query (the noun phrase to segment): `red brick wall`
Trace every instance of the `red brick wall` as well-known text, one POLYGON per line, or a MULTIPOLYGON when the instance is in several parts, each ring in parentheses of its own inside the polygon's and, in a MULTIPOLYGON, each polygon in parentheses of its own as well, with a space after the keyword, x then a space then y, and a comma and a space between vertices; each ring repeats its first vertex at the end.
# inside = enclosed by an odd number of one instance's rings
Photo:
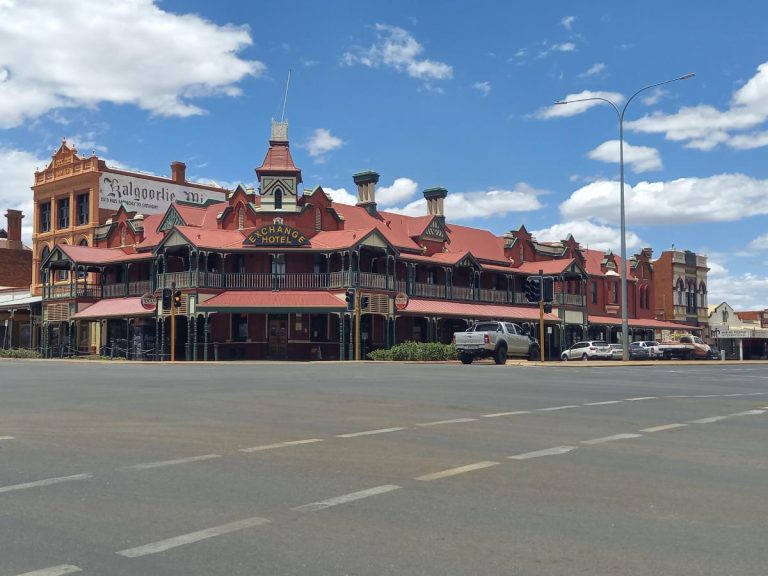
POLYGON ((32 250, 22 250, 0 249, 0 286, 19 287, 30 287, 32 280, 32 250))

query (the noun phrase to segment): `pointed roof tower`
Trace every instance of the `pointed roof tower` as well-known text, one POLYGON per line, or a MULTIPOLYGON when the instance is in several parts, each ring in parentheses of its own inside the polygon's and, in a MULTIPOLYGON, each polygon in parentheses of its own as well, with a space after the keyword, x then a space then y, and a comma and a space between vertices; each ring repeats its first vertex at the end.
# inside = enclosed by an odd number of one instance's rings
POLYGON ((270 146, 262 165, 255 169, 260 185, 259 192, 261 196, 260 211, 273 212, 293 212, 297 211, 298 185, 302 182, 301 171, 294 163, 289 150, 288 133, 288 121, 275 121, 273 118, 270 141, 270 146))

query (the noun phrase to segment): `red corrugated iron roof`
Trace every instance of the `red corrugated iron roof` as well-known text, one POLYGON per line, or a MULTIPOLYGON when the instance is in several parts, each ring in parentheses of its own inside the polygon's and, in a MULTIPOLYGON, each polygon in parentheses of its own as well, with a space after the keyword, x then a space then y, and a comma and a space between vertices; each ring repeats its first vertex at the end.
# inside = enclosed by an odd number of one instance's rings
POLYGON ((319 232, 309 240, 312 248, 327 249, 340 249, 353 247, 362 239, 378 228, 371 227, 367 229, 361 229, 330 231, 323 231, 319 232))
POLYGON ((141 316, 150 316, 155 314, 155 310, 148 310, 142 307, 140 297, 128 298, 104 299, 97 302, 85 309, 71 316, 71 319, 97 319, 111 317, 131 318, 141 316))
POLYGON ((57 246, 74 262, 80 264, 107 264, 117 262, 124 262, 142 260, 150 260, 154 257, 151 252, 137 252, 132 248, 99 248, 61 244, 57 246))
POLYGON ((558 274, 561 273, 573 263, 575 259, 571 258, 569 259, 560 259, 545 261, 525 262, 519 266, 516 270, 522 273, 529 274, 539 274, 540 269, 546 275, 558 274))
POLYGON ((450 252, 470 252, 478 259, 504 263, 509 261, 504 253, 504 239, 496 236, 489 231, 452 224, 447 224, 446 229, 451 243, 447 244, 450 252))
POLYGON ((175 228, 192 244, 199 248, 210 248, 210 249, 231 247, 229 248, 242 247, 245 236, 244 231, 219 229, 208 229, 185 226, 176 226, 175 228))
MULTIPOLYGON (((539 307, 531 307, 490 305, 433 300, 417 299, 410 298, 406 308, 398 312, 399 314, 434 315, 478 319, 482 318, 487 319, 519 320, 524 321, 539 321, 539 307)), ((556 322, 561 322, 560 318, 552 314, 544 314, 545 321, 556 322)))
POLYGON ((257 174, 267 173, 276 171, 283 172, 293 172, 298 179, 298 182, 301 182, 300 170, 296 166, 291 155, 288 142, 270 141, 270 147, 261 166, 256 169, 257 174))
POLYGON ((311 291, 225 291, 197 305, 198 309, 209 311, 293 311, 297 312, 308 311, 320 311, 324 312, 341 311, 346 310, 346 304, 342 299, 329 292, 311 291))
MULTIPOLYGON (((589 275, 600 276, 604 276, 607 274, 601 270, 601 264, 605 257, 606 253, 598 250, 582 249, 582 252, 585 258, 585 270, 589 275)), ((622 261, 619 255, 613 254, 617 267, 616 273, 620 276, 621 263, 622 261)), ((627 277, 631 279, 631 264, 627 263, 627 277)))
MULTIPOLYGON (((652 328, 676 330, 685 330, 689 331, 698 327, 689 325, 653 319, 644 319, 628 318, 629 327, 646 328, 652 328)), ((620 317, 588 315, 588 322, 591 324, 616 325, 621 325, 622 321, 620 317)))

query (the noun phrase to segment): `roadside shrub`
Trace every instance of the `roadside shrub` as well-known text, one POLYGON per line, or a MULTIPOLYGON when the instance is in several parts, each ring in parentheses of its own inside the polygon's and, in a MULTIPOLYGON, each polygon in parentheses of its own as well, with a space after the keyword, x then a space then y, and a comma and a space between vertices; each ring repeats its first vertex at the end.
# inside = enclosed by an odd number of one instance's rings
POLYGON ((369 359, 383 361, 434 361, 457 360, 457 353, 454 344, 447 345, 438 343, 429 343, 408 341, 388 349, 381 349, 370 352, 367 356, 369 359))
POLYGON ((0 349, 0 358, 19 358, 23 359, 36 358, 40 358, 40 355, 37 351, 24 349, 0 349))

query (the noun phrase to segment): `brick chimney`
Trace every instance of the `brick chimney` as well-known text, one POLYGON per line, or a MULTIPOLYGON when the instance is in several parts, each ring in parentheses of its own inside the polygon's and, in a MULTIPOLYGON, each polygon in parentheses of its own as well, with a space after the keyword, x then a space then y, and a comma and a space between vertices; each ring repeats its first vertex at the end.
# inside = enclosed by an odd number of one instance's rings
POLYGON ((447 196, 448 190, 442 187, 433 187, 423 191, 423 195, 427 203, 428 215, 440 217, 444 219, 444 200, 447 196))
POLYGON ((171 168, 172 180, 178 184, 182 184, 186 182, 186 178, 185 173, 186 167, 185 163, 179 161, 175 161, 170 164, 171 168))
POLYGON ((357 187, 357 206, 363 206, 369 214, 376 214, 375 187, 379 179, 379 174, 371 170, 355 173, 352 178, 357 187))
POLYGON ((7 222, 7 245, 8 249, 22 249, 23 247, 21 240, 22 227, 21 222, 24 217, 22 211, 9 209, 5 215, 7 222))

